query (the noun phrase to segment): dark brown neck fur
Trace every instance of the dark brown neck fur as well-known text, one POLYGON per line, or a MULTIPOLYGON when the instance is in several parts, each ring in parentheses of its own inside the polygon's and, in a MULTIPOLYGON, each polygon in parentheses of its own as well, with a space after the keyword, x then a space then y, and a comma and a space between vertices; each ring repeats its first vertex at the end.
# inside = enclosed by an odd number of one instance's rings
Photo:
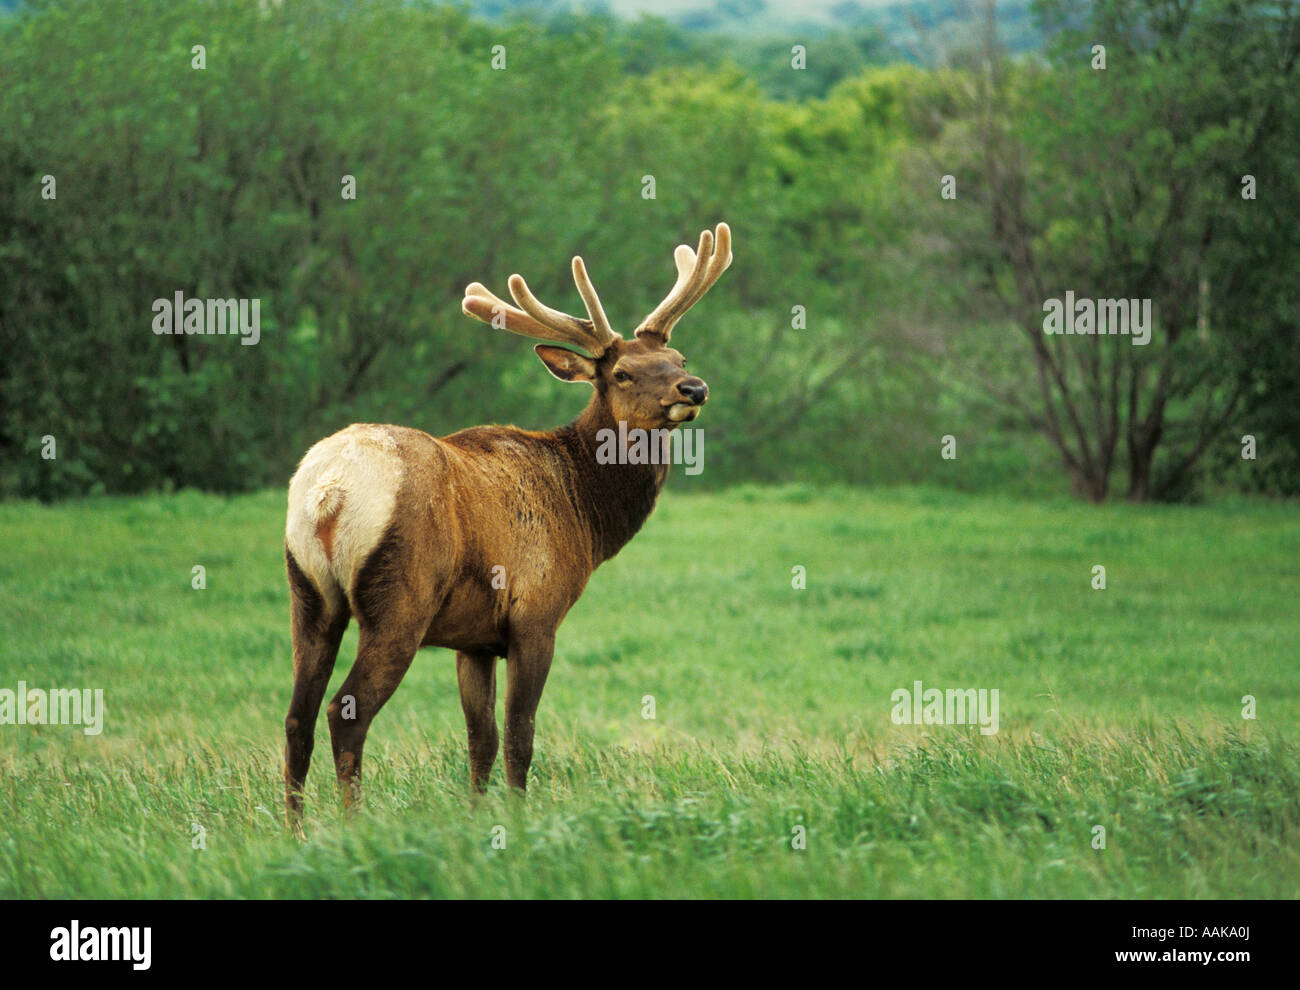
POLYGON ((617 434, 619 426, 597 392, 574 423, 553 431, 554 438, 567 453, 571 464, 575 498, 580 513, 590 526, 598 563, 610 559, 637 533, 653 510, 668 473, 669 465, 601 464, 596 457, 600 442, 597 437, 602 429, 611 429, 617 434))

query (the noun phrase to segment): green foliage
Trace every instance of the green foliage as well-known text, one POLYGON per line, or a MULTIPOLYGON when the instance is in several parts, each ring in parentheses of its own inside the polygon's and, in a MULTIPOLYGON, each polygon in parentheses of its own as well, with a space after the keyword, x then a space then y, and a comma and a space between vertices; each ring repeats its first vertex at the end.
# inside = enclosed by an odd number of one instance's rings
POLYGON ((881 370, 867 368, 868 348, 854 314, 877 283, 861 264, 881 241, 879 180, 892 136, 876 99, 897 80, 863 81, 817 107, 771 102, 740 69, 699 67, 637 75, 638 50, 603 17, 509 27, 506 71, 492 70, 489 54, 503 32, 453 10, 380 1, 343 7, 321 0, 260 12, 243 3, 125 11, 119 4, 55 6, 10 26, 5 54, 16 80, 0 105, 8 194, 3 251, 18 292, 0 302, 0 333, 9 354, 3 379, 5 490, 51 497, 94 490, 133 491, 169 486, 230 490, 283 481, 307 444, 352 420, 402 421, 441 433, 486 419, 546 427, 569 418, 586 398, 546 377, 524 345, 465 320, 457 306, 463 285, 478 279, 499 287, 517 269, 555 306, 578 305, 563 259, 580 250, 625 333, 671 284, 670 248, 719 218, 733 224, 741 261, 680 334, 723 402, 715 403, 711 479, 790 476, 793 452, 824 476, 858 478, 864 439, 889 445, 887 423, 863 436, 868 384, 879 393, 892 387, 881 370), (226 338, 154 336, 150 302, 176 293, 262 299, 264 327, 256 348, 226 338), (60 441, 55 462, 33 457, 34 442, 47 434, 60 441), (35 195, 47 171, 60 183, 54 202, 35 195), (207 69, 191 69, 190 45, 207 45, 207 69), (809 312, 809 330, 789 329, 796 303, 809 312), (357 178, 356 201, 339 196, 343 175, 357 178), (810 459, 806 440, 815 429, 829 438, 810 459), (645 174, 658 180, 656 199, 640 197, 645 174), (849 250, 808 250, 807 238, 849 250))
MULTIPOLYGON (((524 342, 469 321, 458 310, 463 286, 478 279, 500 291, 515 270, 552 306, 578 308, 566 259, 583 253, 617 327, 626 334, 672 283, 671 248, 722 218, 736 231, 736 264, 678 331, 682 348, 711 387, 707 484, 752 480, 935 481, 970 489, 1061 492, 1066 482, 1022 421, 970 390, 971 355, 983 351, 1001 380, 1022 381, 1033 371, 1004 341, 1008 322, 986 299, 1000 284, 988 236, 959 211, 937 212, 936 176, 970 165, 972 133, 946 125, 969 111, 980 73, 958 54, 931 70, 892 62, 875 28, 897 29, 898 10, 877 23, 847 4, 809 36, 809 69, 791 70, 788 45, 683 30, 665 21, 570 13, 562 3, 479 5, 492 21, 443 4, 389 0, 176 4, 160 0, 54 0, 0 21, 0 349, 0 494, 43 497, 195 487, 227 492, 283 483, 307 445, 351 421, 395 421, 439 434, 484 421, 548 428, 574 416, 587 396, 546 376, 524 342), (180 290, 190 297, 261 299, 262 342, 249 348, 228 337, 154 335, 151 304, 180 290), (963 460, 937 458, 939 437, 961 430, 963 460), (42 176, 56 177, 57 200, 41 199, 42 176), (38 456, 43 436, 58 441, 57 460, 38 456), (194 44, 206 45, 206 69, 190 68, 194 44), (343 176, 355 176, 357 199, 341 198, 343 176), (506 69, 491 67, 496 44, 505 45, 506 69), (644 176, 655 177, 656 199, 642 198, 644 176)), ((1033 199, 1052 278, 1077 286, 1150 259, 1157 246, 1159 194, 1107 233, 1095 207, 1130 182, 1112 163, 1184 176, 1245 170, 1234 92, 1270 96, 1279 88, 1260 35, 1197 30, 1160 73, 1116 65, 1110 88, 1077 66, 1017 63, 1007 120, 1027 132, 1033 199), (1106 182, 1079 182, 1082 169, 1114 172, 1106 182)), ((1195 187, 1196 217, 1215 217, 1211 310, 1224 326, 1213 350, 1180 356, 1186 381, 1214 372, 1170 406, 1177 421, 1191 424, 1225 388, 1241 382, 1241 430, 1260 436, 1260 461, 1245 465, 1217 445, 1179 491, 1189 496, 1209 483, 1284 494, 1300 488, 1295 295, 1288 276, 1297 253, 1295 115, 1289 102, 1254 161, 1265 202, 1213 206, 1216 184, 1195 187)), ((941 4, 913 8, 917 30, 952 25, 941 4)), ((716 9, 731 24, 757 15, 742 2, 716 9)), ((1174 299, 1188 272, 1177 268, 1166 287, 1174 299)))
POLYGON ((1221 483, 1285 493, 1296 491, 1300 426, 1289 405, 1300 373, 1295 313, 1300 177, 1297 87, 1300 27, 1291 8, 1207 0, 1177 8, 1144 3, 1042 4, 1051 61, 1008 61, 992 49, 976 52, 971 70, 931 74, 931 92, 919 93, 913 113, 930 139, 915 148, 907 172, 924 238, 917 240, 934 267, 949 265, 971 318, 945 329, 954 362, 987 383, 995 401, 1018 410, 1053 442, 1078 491, 1100 501, 1111 491, 1111 473, 1123 475, 1129 498, 1181 500, 1194 496, 1213 466, 1221 483), (1126 338, 1050 338, 1042 333, 1044 301, 1068 292, 1087 298, 1150 299, 1155 330, 1150 346, 1132 346, 1126 338), (1242 462, 1238 437, 1267 431, 1267 462, 1242 462), (924 196, 942 173, 956 176, 960 191, 950 202, 924 196), (1258 197, 1243 197, 1246 175, 1262 182, 1258 197), (1105 65, 1095 64, 1091 44, 1106 40, 1105 65))
POLYGON ((501 278, 499 256, 531 272, 558 268, 538 233, 585 228, 599 193, 587 180, 587 114, 607 86, 598 38, 549 38, 539 28, 516 28, 512 71, 494 72, 488 63, 491 33, 456 10, 393 3, 335 4, 321 0, 259 12, 256 5, 88 4, 23 18, 7 32, 6 75, 20 81, 3 94, 7 268, 19 291, 0 305, 5 350, 6 456, 16 470, 10 489, 57 494, 84 489, 81 477, 120 492, 171 484, 238 489, 283 478, 307 442, 354 417, 406 417, 465 366, 464 389, 491 390, 501 378, 492 341, 457 312, 460 290, 473 278, 501 278), (179 291, 196 296, 261 298, 263 341, 251 348, 226 338, 154 336, 151 301, 179 291), (62 440, 61 463, 34 461, 20 446, 48 432, 62 440), (47 171, 58 179, 58 199, 44 202, 35 193, 47 171), (190 44, 207 45, 207 69, 191 69, 190 44), (341 198, 342 176, 356 176, 357 200, 341 198))

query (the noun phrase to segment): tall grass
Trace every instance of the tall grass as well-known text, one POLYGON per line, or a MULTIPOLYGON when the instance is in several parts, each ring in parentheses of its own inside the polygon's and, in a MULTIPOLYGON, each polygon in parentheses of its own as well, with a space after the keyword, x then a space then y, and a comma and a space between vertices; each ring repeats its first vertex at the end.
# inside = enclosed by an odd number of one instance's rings
MULTIPOLYGON (((340 817, 323 718, 308 787, 308 841, 295 842, 282 829, 281 734, 290 681, 280 493, 0 504, 0 687, 103 687, 108 714, 99 737, 68 726, 0 726, 0 897, 816 897, 1293 897, 1300 893, 1300 682, 1295 671, 1300 524, 1289 507, 1243 502, 1199 509, 1020 502, 924 490, 749 488, 697 495, 677 476, 641 536, 599 572, 563 627, 539 717, 538 753, 526 802, 506 794, 500 765, 485 799, 471 802, 452 656, 424 652, 373 727, 365 758, 366 807, 351 822, 340 817), (894 726, 890 693, 913 684, 1000 690, 1000 732, 983 737, 971 726, 894 726), (1093 565, 1107 567, 1107 590, 1091 589, 1093 565), (1258 719, 1242 719, 1243 696, 1254 696, 1258 719), (206 568, 206 589, 191 588, 193 566, 206 568), (807 589, 792 588, 793 567, 806 567, 807 589)), ((330 690, 343 680, 356 646, 350 630, 330 690)))

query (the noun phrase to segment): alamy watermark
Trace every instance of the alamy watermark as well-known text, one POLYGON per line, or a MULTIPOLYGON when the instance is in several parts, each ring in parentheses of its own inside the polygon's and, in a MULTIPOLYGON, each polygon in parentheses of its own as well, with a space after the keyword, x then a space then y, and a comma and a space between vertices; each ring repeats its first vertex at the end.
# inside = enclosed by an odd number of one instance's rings
POLYGON ((102 731, 104 714, 103 689, 29 689, 25 681, 18 681, 17 691, 6 688, 0 690, 0 725, 81 725, 85 735, 99 735, 102 731))
POLYGON ((1048 298, 1043 305, 1044 312, 1043 331, 1049 335, 1131 335, 1133 345, 1145 345, 1150 342, 1152 327, 1152 299, 1104 299, 1076 298, 1073 291, 1066 291, 1064 299, 1048 298))
POLYGON ((151 965, 151 927, 81 927, 79 919, 73 919, 68 927, 56 927, 51 932, 50 958, 54 961, 129 961, 135 971, 149 970, 151 965))
POLYGON ((240 335, 242 345, 256 345, 260 339, 260 299, 185 298, 183 292, 178 290, 172 299, 162 298, 154 300, 151 310, 156 314, 151 325, 155 335, 240 335))
POLYGON ((999 689, 952 689, 924 688, 920 680, 914 682, 913 689, 899 688, 891 693, 890 700, 894 705, 890 719, 897 725, 941 724, 946 725, 979 725, 980 735, 995 735, 999 728, 999 689))
POLYGON ((595 454, 598 464, 683 464, 686 475, 699 475, 703 469, 704 445, 703 430, 699 428, 680 428, 674 431, 667 428, 649 429, 633 428, 629 429, 625 421, 619 421, 617 431, 607 428, 598 431, 596 436, 599 446, 595 454))

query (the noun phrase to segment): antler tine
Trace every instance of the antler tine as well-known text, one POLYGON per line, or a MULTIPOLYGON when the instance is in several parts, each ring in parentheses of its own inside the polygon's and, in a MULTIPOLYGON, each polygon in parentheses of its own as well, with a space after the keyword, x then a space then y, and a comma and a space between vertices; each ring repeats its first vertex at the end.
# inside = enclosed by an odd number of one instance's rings
POLYGON ((711 288, 730 265, 733 259, 729 226, 724 222, 718 224, 713 253, 709 259, 700 288, 692 295, 683 312, 694 306, 705 293, 711 288))
POLYGON ((462 312, 492 326, 498 315, 503 319, 505 329, 523 336, 560 342, 570 342, 569 337, 540 323, 532 317, 498 297, 480 283, 474 282, 467 286, 462 304, 462 312))
POLYGON ((708 291, 730 264, 732 259, 730 232, 727 223, 718 223, 716 236, 708 230, 702 231, 698 251, 694 251, 687 245, 681 245, 673 252, 678 272, 678 278, 667 296, 642 322, 635 332, 637 336, 657 336, 666 344, 677 321, 708 291))
POLYGON ((466 287, 461 309, 465 314, 490 324, 500 317, 505 329, 524 336, 579 346, 598 357, 605 353, 618 336, 611 327, 580 258, 575 258, 573 263, 574 277, 591 319, 583 320, 550 308, 539 302, 520 275, 514 273, 507 282, 518 306, 511 305, 498 297, 480 283, 474 282, 466 287))
POLYGON ((697 276, 703 276, 704 260, 712 249, 712 233, 706 230, 701 233, 698 251, 693 250, 686 244, 679 245, 674 251, 674 261, 679 275, 669 293, 641 323, 635 332, 637 336, 653 335, 661 336, 666 343, 673 327, 684 311, 682 304, 697 285, 697 276))
POLYGON ((610 340, 618 336, 613 330, 605 313, 586 269, 585 264, 580 256, 575 256, 572 260, 572 271, 575 283, 583 300, 592 324, 597 334, 605 340, 610 340))
MULTIPOLYGON (((543 305, 532 293, 522 276, 513 273, 507 282, 513 298, 532 319, 551 330, 562 335, 567 342, 582 347, 598 357, 608 349, 615 335, 611 329, 607 334, 596 326, 594 320, 583 320, 543 305)), ((603 320, 603 311, 598 309, 603 320)), ((606 320, 605 329, 609 328, 606 320)), ((562 339, 551 337, 547 339, 562 339)))

